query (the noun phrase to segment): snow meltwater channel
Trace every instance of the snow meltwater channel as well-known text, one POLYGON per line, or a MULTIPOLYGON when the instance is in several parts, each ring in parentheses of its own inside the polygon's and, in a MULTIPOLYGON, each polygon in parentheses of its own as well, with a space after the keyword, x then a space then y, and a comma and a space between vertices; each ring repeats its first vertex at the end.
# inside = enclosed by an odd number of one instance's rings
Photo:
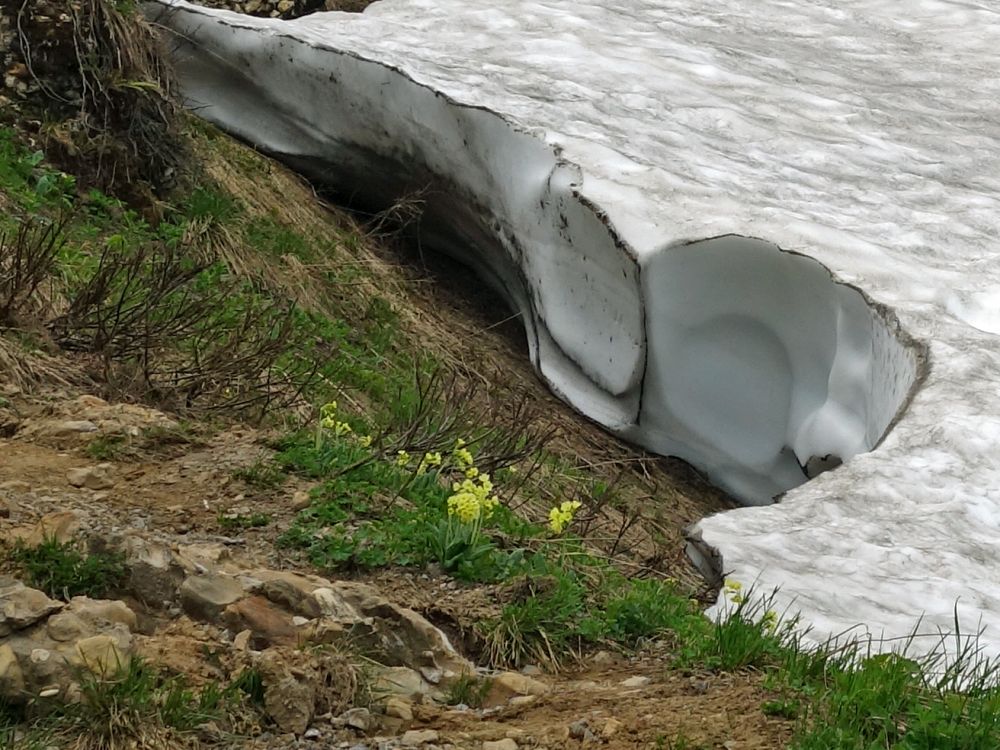
POLYGON ((951 629, 956 611, 969 628, 987 627, 986 650, 1000 653, 1000 587, 994 564, 1000 548, 1000 253, 1000 79, 995 74, 1000 31, 998 12, 954 0, 927 0, 900 12, 890 0, 820 0, 814 3, 726 0, 379 0, 362 14, 320 13, 287 23, 197 7, 181 0, 155 0, 150 12, 175 35, 175 60, 185 95, 201 115, 324 183, 344 185, 362 201, 381 205, 417 189, 424 191, 426 241, 472 266, 508 299, 524 322, 533 364, 556 394, 607 429, 653 451, 685 458, 749 506, 703 519, 692 532, 698 559, 718 558, 727 575, 779 593, 776 604, 800 612, 819 640, 860 624, 876 637, 906 637, 920 618, 929 632, 951 629))

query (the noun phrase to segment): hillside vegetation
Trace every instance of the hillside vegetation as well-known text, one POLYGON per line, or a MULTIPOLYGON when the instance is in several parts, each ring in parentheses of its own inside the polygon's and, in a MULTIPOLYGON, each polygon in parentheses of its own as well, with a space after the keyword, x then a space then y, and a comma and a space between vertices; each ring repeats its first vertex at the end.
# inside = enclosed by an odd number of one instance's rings
MULTIPOLYGON (((419 199, 375 216, 351 215, 324 202, 321 189, 178 109, 157 41, 130 2, 45 0, 21 18, 21 31, 47 44, 11 44, 0 148, 0 441, 8 459, 0 469, 2 568, 55 601, 120 599, 137 613, 130 626, 145 637, 143 652, 98 668, 85 660, 71 701, 14 689, 16 660, 0 664, 0 742, 11 748, 290 747, 313 740, 453 747, 575 747, 582 744, 652 748, 995 748, 1000 742, 996 669, 968 647, 956 665, 871 653, 851 641, 807 651, 796 622, 771 609, 768 594, 701 578, 684 557, 684 529, 702 516, 732 506, 681 462, 644 455, 598 431, 550 396, 528 366, 518 322, 462 266, 407 243, 406 220, 419 213, 419 199), (439 690, 401 698, 378 687, 385 656, 359 639, 309 640, 323 617, 296 624, 289 612, 267 609, 294 629, 293 647, 252 617, 242 649, 234 627, 141 596, 123 523, 135 514, 172 549, 215 543, 242 572, 264 567, 374 585, 390 602, 426 616, 476 668, 438 680, 439 690), (279 681, 264 655, 281 645, 280 660, 324 673, 339 692, 309 707, 314 735, 291 729, 269 698, 279 681), (712 623, 701 612, 719 594, 733 604, 729 620, 712 623), (44 520, 76 508, 79 524, 64 535, 44 520), (89 416, 96 409, 132 415, 127 430, 89 416), (538 683, 496 696, 520 676, 538 683), (189 663, 175 659, 182 643, 192 648, 189 663)), ((10 16, 0 32, 12 39, 10 16)))

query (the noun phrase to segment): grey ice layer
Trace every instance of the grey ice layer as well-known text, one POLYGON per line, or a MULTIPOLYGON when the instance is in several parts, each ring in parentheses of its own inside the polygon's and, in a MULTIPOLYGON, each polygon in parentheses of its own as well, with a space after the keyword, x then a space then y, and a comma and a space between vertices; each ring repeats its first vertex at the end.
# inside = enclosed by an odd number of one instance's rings
POLYGON ((407 188, 430 185, 427 224, 438 242, 477 267, 524 315, 533 361, 550 384, 575 407, 618 433, 660 452, 684 455, 750 503, 802 481, 797 464, 827 453, 853 458, 845 465, 789 492, 779 505, 735 511, 703 520, 698 531, 736 578, 780 591, 823 636, 862 622, 877 635, 904 636, 923 613, 925 629, 950 628, 955 601, 967 626, 988 625, 988 646, 1000 651, 1000 605, 993 567, 1000 514, 999 267, 995 243, 1000 223, 1000 87, 994 74, 1000 31, 998 15, 960 3, 919 2, 897 18, 898 3, 857 0, 792 7, 776 1, 584 3, 477 0, 382 0, 361 16, 322 14, 286 24, 178 5, 163 21, 187 40, 177 53, 186 92, 207 117, 320 177, 356 186, 368 200, 384 200, 407 188), (896 329, 896 316, 906 332, 929 347, 930 371, 898 424, 877 444, 921 374, 921 351, 896 329))

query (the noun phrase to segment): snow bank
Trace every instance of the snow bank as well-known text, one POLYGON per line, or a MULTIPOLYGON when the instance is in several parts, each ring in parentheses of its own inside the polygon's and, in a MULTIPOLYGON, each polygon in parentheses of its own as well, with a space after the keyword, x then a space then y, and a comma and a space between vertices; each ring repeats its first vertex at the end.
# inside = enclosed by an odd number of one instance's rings
POLYGON ((731 576, 781 591, 823 638, 860 622, 877 635, 904 636, 922 613, 926 627, 950 628, 955 602, 965 623, 989 625, 989 648, 1000 645, 1000 585, 992 582, 1000 519, 1000 251, 1000 84, 990 62, 1000 40, 1000 15, 950 0, 919 4, 900 17, 889 0, 833 0, 792 7, 777 0, 748 4, 710 0, 563 1, 381 0, 361 15, 322 13, 292 22, 262 20, 161 0, 161 22, 176 33, 178 64, 185 92, 202 115, 314 176, 381 204, 414 189, 426 190, 428 239, 473 266, 508 299, 524 320, 533 362, 555 391, 580 411, 633 442, 688 459, 750 505, 788 490, 781 503, 706 518, 693 533, 702 550, 717 550, 731 576))

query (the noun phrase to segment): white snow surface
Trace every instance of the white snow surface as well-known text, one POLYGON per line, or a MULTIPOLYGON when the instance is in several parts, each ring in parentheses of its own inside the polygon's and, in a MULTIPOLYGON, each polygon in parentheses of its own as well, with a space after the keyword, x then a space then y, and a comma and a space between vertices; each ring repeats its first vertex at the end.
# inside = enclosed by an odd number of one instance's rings
POLYGON ((171 11, 159 20, 179 33, 178 63, 185 91, 203 115, 316 176, 370 182, 373 197, 433 182, 429 207, 441 246, 475 266, 523 314, 534 363, 553 389, 580 411, 634 442, 690 460, 751 505, 787 489, 778 504, 728 511, 700 521, 693 535, 720 553, 727 576, 763 591, 778 587, 777 604, 799 612, 817 640, 859 626, 876 638, 904 638, 921 617, 920 632, 951 631, 956 610, 966 632, 984 628, 985 651, 1000 655, 1000 80, 1000 10, 972 0, 752 0, 380 0, 362 14, 320 13, 292 22, 260 20, 171 0, 157 0, 171 11), (799 464, 830 452, 848 460, 804 484, 799 464))

